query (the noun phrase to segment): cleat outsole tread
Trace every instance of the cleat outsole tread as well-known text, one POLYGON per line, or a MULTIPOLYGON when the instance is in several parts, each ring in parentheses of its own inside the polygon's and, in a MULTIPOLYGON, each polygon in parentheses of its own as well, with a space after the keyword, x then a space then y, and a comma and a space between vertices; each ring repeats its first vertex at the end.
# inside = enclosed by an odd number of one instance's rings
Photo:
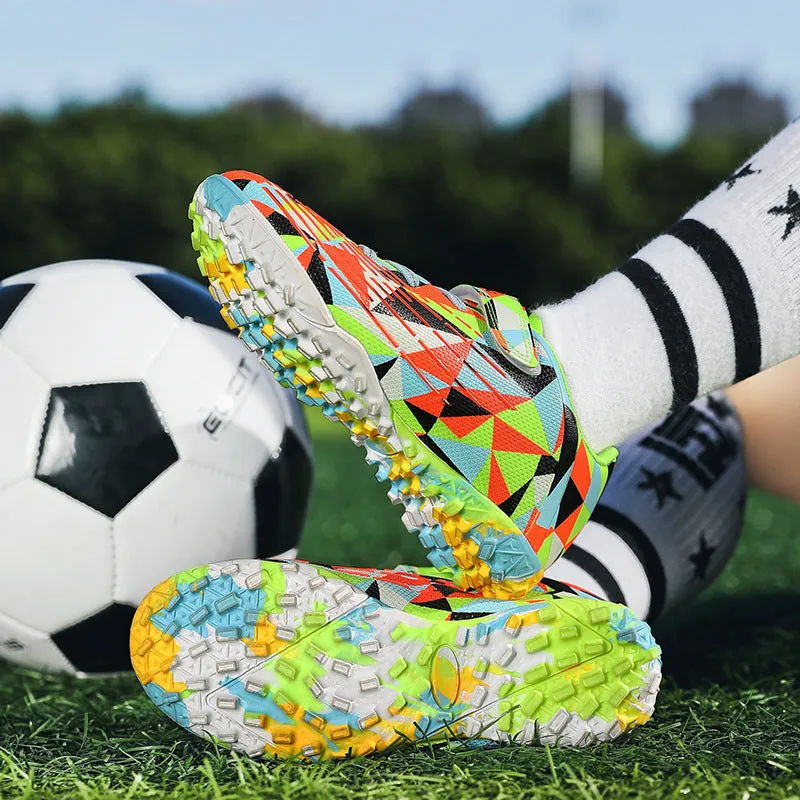
MULTIPOLYGON (((244 560, 209 565, 205 596, 225 599, 235 585, 240 609, 260 608, 259 622, 236 640, 222 640, 209 633, 202 639, 191 623, 179 624, 176 635, 164 638, 153 634, 176 620, 186 621, 191 607, 204 599, 188 592, 181 603, 170 606, 170 594, 155 589, 143 600, 130 636, 133 667, 149 695, 166 715, 196 734, 250 755, 274 755, 316 760, 377 752, 424 734, 430 738, 466 738, 479 729, 482 737, 502 743, 544 743, 578 747, 613 739, 650 718, 661 679, 659 652, 647 629, 620 606, 606 605, 613 612, 605 626, 590 619, 592 603, 582 597, 548 594, 519 603, 558 610, 544 626, 540 614, 504 610, 470 621, 415 616, 412 605, 401 609, 375 599, 342 577, 346 573, 305 563, 244 560), (560 632, 578 628, 581 640, 592 638, 609 645, 600 655, 578 658, 560 632), (523 644, 544 631, 548 645, 530 652, 523 644), (329 622, 308 626, 307 616, 324 612, 329 622), (639 639, 618 638, 620 630, 637 630, 639 639), (286 608, 279 598, 295 594, 298 604, 286 608), (278 618, 292 636, 276 636, 278 618), (655 657, 641 662, 640 651, 655 657), (180 657, 185 648, 191 657, 180 657)), ((211 628, 228 623, 230 611, 212 613, 205 623, 211 628)))

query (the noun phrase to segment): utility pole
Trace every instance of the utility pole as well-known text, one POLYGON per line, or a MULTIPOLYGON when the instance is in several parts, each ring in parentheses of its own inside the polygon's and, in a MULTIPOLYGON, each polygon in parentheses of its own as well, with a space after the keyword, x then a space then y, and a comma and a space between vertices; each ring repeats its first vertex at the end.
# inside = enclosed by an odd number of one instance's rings
POLYGON ((604 97, 605 83, 601 59, 600 46, 603 0, 576 0, 571 5, 571 27, 574 36, 571 70, 570 103, 570 168, 573 184, 579 186, 596 185, 602 177, 604 146, 604 97))

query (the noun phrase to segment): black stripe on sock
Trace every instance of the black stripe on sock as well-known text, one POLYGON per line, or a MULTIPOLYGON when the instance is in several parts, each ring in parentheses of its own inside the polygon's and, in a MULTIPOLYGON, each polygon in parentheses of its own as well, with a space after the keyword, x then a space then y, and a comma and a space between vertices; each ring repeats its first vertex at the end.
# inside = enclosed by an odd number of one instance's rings
POLYGON ((632 282, 642 295, 655 321, 665 346, 673 388, 672 411, 691 403, 697 397, 699 390, 699 377, 696 351, 689 327, 678 301, 664 279, 650 264, 639 258, 631 258, 618 270, 632 282))
POLYGON ((751 286, 740 261, 726 241, 713 229, 694 219, 683 218, 666 232, 693 249, 703 260, 720 287, 729 313, 733 330, 735 358, 735 369, 734 384, 760 371, 762 361, 760 328, 757 310, 751 286))
POLYGON ((593 555, 577 545, 573 544, 564 553, 562 558, 580 568, 594 579, 602 589, 608 600, 625 605, 628 604, 619 585, 610 571, 593 555))
POLYGON ((666 457, 682 467, 703 489, 708 490, 714 481, 692 456, 688 455, 678 446, 663 439, 659 439, 651 435, 648 435, 639 442, 640 447, 649 449, 666 457))
POLYGON ((591 517, 592 521, 604 526, 618 535, 636 555, 643 567, 650 585, 651 599, 646 621, 652 622, 659 616, 664 606, 666 591, 666 579, 661 561, 654 547, 641 529, 628 517, 616 510, 608 506, 600 504, 595 509, 591 517))

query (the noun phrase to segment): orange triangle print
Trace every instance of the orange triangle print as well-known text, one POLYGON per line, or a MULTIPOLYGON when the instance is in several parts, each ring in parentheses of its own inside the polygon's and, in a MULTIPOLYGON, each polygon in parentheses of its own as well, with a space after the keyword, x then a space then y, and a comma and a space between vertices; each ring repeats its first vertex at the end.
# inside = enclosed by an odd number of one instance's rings
POLYGON ((577 522, 578 517, 583 507, 582 505, 581 505, 555 529, 555 533, 558 539, 561 541, 562 545, 566 544, 577 522))
POLYGON ((587 490, 591 481, 589 464, 587 454, 584 446, 579 446, 576 455, 571 475, 572 480, 579 489, 587 490))
POLYGON ((439 418, 444 406, 444 397, 432 391, 428 393, 407 398, 408 403, 421 409, 439 418))
POLYGON ((255 173, 242 170, 232 170, 224 173, 224 177, 225 177, 232 181, 239 179, 252 180, 261 183, 264 179, 263 177, 255 173))
POLYGON ((438 421, 445 425, 458 439, 463 438, 472 432, 489 419, 489 415, 474 415, 476 416, 453 417, 440 417, 438 421))
POLYGON ((539 515, 537 510, 534 510, 525 528, 522 532, 526 539, 537 553, 541 548, 548 536, 552 534, 552 530, 548 528, 542 527, 537 524, 537 520, 539 515))
POLYGON ((499 503, 508 498, 510 494, 505 481, 501 470, 493 454, 491 456, 488 493, 489 499, 495 503, 499 503))
POLYGON ((494 425, 492 449, 495 451, 542 455, 550 455, 547 451, 519 432, 498 417, 496 417, 494 425))
MULTIPOLYGON (((256 199, 252 199, 250 202, 260 211, 263 216, 268 217, 272 214, 275 213, 275 209, 268 205, 256 199)), ((298 234, 300 233, 298 230, 298 234)))
POLYGON ((423 371, 435 377, 443 382, 449 387, 453 385, 472 345, 470 341, 466 340, 452 345, 448 344, 431 348, 423 345, 423 349, 413 352, 404 353, 403 356, 418 372, 423 371))

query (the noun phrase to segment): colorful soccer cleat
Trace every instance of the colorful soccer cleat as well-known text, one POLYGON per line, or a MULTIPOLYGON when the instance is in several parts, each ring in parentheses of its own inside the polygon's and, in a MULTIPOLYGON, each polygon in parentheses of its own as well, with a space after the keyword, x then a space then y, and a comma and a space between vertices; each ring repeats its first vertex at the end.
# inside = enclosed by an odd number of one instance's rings
POLYGON ((611 448, 596 455, 586 445, 572 410, 562 370, 542 334, 539 320, 509 296, 461 285, 449 293, 426 282, 406 268, 359 247, 314 212, 264 178, 244 171, 211 176, 199 186, 189 210, 194 227, 192 240, 226 320, 284 384, 292 386, 300 399, 349 427, 353 440, 367 449, 366 461, 378 464, 377 478, 391 481, 390 498, 405 505, 404 522, 428 550, 432 565, 452 568, 457 585, 497 597, 522 597, 579 532, 598 500, 616 451, 611 448))
POLYGON ((611 740, 651 718, 660 681, 660 651, 647 626, 622 606, 599 600, 561 584, 543 584, 522 600, 498 600, 460 591, 451 581, 395 571, 319 566, 297 561, 233 560, 190 569, 163 582, 148 594, 135 614, 130 638, 133 667, 149 698, 169 717, 191 732, 252 756, 270 755, 319 759, 369 754, 405 741, 448 738, 479 739, 505 743, 581 746, 611 740))

